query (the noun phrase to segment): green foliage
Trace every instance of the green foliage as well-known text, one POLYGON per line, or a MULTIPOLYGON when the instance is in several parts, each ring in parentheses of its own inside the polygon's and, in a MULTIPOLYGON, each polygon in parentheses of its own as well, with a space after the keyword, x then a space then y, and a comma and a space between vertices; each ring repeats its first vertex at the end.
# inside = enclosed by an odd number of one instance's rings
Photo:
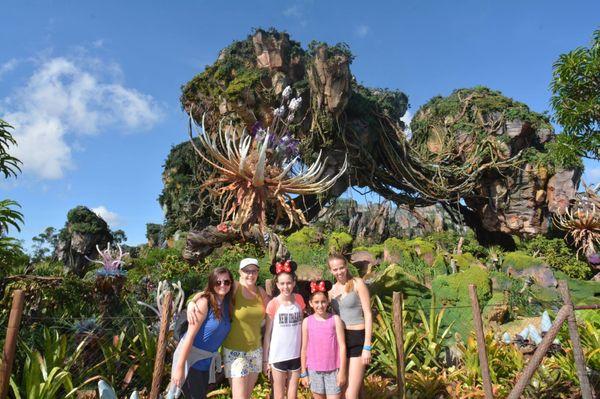
POLYGON ((338 56, 346 57, 348 59, 348 63, 352 63, 354 56, 351 51, 349 45, 343 42, 331 46, 323 42, 312 40, 308 45, 308 56, 313 57, 317 52, 320 48, 325 48, 327 58, 338 56))
POLYGON ((41 352, 26 345, 21 345, 26 356, 21 370, 21 379, 11 378, 10 383, 15 399, 55 399, 69 397, 74 393, 72 371, 87 342, 83 341, 73 350, 68 350, 66 335, 61 335, 57 332, 44 328, 43 334, 44 338, 43 351, 41 352))
POLYGON ((54 227, 47 227, 43 232, 32 238, 33 244, 32 251, 33 249, 32 260, 34 262, 38 262, 46 259, 49 257, 53 257, 55 251, 58 245, 58 233, 54 227))
POLYGON ((538 167, 543 167, 548 168, 549 174, 554 174, 557 170, 562 169, 583 168, 583 163, 581 159, 584 153, 577 148, 577 144, 573 142, 573 138, 563 133, 555 136, 555 140, 544 144, 544 151, 539 151, 534 148, 529 148, 524 151, 522 156, 524 160, 538 167))
POLYGON ((374 244, 376 245, 368 246, 362 246, 354 247, 353 250, 354 252, 363 251, 367 251, 375 257, 380 259, 383 257, 384 249, 384 245, 382 244, 374 244))
POLYGON ((286 241, 289 246, 298 246, 316 244, 322 244, 324 240, 323 234, 313 227, 306 226, 301 229, 295 232, 288 236, 286 241))
POLYGON ((84 206, 78 206, 68 211, 66 226, 60 231, 60 237, 63 238, 73 233, 101 234, 109 231, 107 223, 101 218, 88 208, 84 206))
POLYGON ((600 28, 593 33, 593 38, 590 48, 579 47, 570 52, 561 55, 553 66, 553 78, 551 84, 552 94, 551 103, 555 111, 556 121, 564 127, 564 133, 571 138, 570 142, 576 150, 581 151, 591 158, 600 159, 600 78, 600 28))
POLYGON ((14 128, 2 119, 0 119, 0 173, 2 173, 5 178, 16 177, 17 173, 21 171, 20 166, 19 166, 22 162, 16 158, 7 153, 10 146, 16 146, 17 142, 8 130, 14 128))
POLYGON ((589 265, 585 262, 579 260, 576 255, 567 245, 563 239, 549 239, 539 235, 524 244, 529 254, 542 257, 549 266, 556 270, 562 271, 571 278, 585 279, 589 277, 591 272, 589 265))
POLYGON ((409 240, 392 237, 387 239, 384 243, 384 248, 392 262, 410 262, 415 257, 422 257, 426 254, 431 254, 432 260, 435 253, 435 247, 431 242, 427 241, 420 237, 409 240))
POLYGON ((0 234, 2 235, 8 232, 9 228, 12 227, 19 231, 20 231, 20 226, 18 225, 23 223, 23 216, 21 212, 16 210, 15 208, 20 208, 20 206, 17 202, 7 199, 3 200, 0 200, 0 234))
POLYGON ((407 307, 414 307, 419 303, 427 303, 430 297, 430 293, 429 289, 420 283, 415 281, 415 278, 407 274, 405 270, 399 265, 395 264, 391 264, 381 271, 369 278, 369 284, 370 292, 378 295, 382 298, 391 297, 394 291, 403 293, 405 296, 405 302, 407 307))
POLYGON ((352 250, 353 237, 349 234, 345 232, 334 232, 329 236, 328 243, 328 252, 331 254, 349 254, 352 250))
POLYGON ((0 280, 11 274, 20 274, 24 272, 30 261, 29 257, 23 250, 21 242, 13 238, 7 237, 0 237, 0 280))
POLYGON ((163 226, 161 224, 151 223, 147 223, 146 226, 146 237, 148 241, 149 245, 160 245, 161 243, 161 239, 163 230, 163 226))
MULTIPOLYGON (((212 170, 209 165, 201 160, 188 140, 171 148, 163 167, 163 180, 164 186, 158 200, 165 212, 164 237, 171 237, 178 231, 189 231, 193 229, 200 229, 219 220, 220 216, 218 207, 214 207, 206 192, 200 188, 203 182, 208 179, 212 170)), ((195 143, 199 142, 199 138, 194 138, 195 143)))

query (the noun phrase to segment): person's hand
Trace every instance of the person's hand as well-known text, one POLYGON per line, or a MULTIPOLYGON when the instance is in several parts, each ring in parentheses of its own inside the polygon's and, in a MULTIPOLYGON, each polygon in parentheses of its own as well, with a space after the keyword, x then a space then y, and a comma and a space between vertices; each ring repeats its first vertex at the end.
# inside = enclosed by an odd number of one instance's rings
POLYGON ((194 325, 199 322, 198 321, 199 309, 195 301, 191 301, 187 306, 186 317, 187 315, 187 320, 189 325, 194 325))
POLYGON ((309 388, 309 381, 308 377, 302 377, 304 378, 300 378, 300 381, 303 387, 304 386, 305 388, 309 388))
POLYGON ((362 363, 365 365, 369 365, 371 361, 371 351, 365 350, 363 349, 361 357, 362 359, 362 363))
POLYGON ((185 373, 183 365, 182 367, 176 367, 174 371, 173 372, 171 379, 171 383, 175 385, 176 387, 181 388, 184 382, 185 378, 185 373))
POLYGON ((268 362, 263 362, 263 372, 265 375, 265 376, 269 377, 269 376, 270 370, 271 372, 270 366, 268 362))
POLYGON ((336 382, 338 387, 343 388, 346 384, 346 373, 341 370, 339 370, 336 377, 336 382))

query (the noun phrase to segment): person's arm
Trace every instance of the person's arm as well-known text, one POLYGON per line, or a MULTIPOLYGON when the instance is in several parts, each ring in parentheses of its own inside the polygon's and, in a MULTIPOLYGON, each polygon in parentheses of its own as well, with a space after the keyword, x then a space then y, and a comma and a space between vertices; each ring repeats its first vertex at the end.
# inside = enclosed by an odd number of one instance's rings
POLYGON ((272 316, 267 312, 266 318, 265 333, 263 341, 263 373, 268 376, 269 368, 268 359, 270 347, 270 343, 272 331, 273 321, 272 316))
POLYGON ((333 315, 335 323, 336 333, 339 351, 339 362, 340 366, 337 377, 337 386, 342 387, 347 383, 347 359, 346 354, 347 350, 346 346, 344 330, 344 325, 340 317, 336 315, 333 315))
POLYGON ((203 322, 199 320, 200 314, 200 310, 198 306, 198 301, 201 297, 202 293, 201 291, 193 295, 188 301, 186 309, 186 314, 189 327, 203 322))
POLYGON ((365 348, 371 348, 372 330, 372 314, 370 304, 370 295, 367 287, 363 280, 357 277, 355 285, 361 304, 364 316, 365 332, 365 336, 364 345, 362 353, 363 364, 368 365, 371 360, 371 350, 364 349, 365 348))
POLYGON ((258 290, 263 302, 263 306, 265 306, 266 307, 268 303, 271 299, 271 297, 267 294, 265 289, 259 286, 257 286, 258 290))
MULTIPOLYGON (((307 375, 307 368, 306 364, 307 362, 306 355, 307 357, 308 334, 308 320, 305 318, 302 323, 302 333, 301 356, 301 375, 307 375)), ((300 379, 303 386, 308 387, 309 383, 308 378, 305 376, 300 379)))
POLYGON ((185 363, 194 341, 196 335, 200 329, 206 318, 208 313, 208 299, 201 297, 196 301, 199 311, 198 322, 194 324, 190 323, 183 339, 180 355, 172 376, 172 383, 181 388, 185 379, 185 363))

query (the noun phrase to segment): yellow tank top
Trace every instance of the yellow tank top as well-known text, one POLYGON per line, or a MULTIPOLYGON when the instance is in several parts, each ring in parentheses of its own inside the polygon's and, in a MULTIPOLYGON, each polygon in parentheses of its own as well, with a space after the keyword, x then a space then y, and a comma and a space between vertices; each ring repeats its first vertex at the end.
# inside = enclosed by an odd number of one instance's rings
POLYGON ((241 284, 236 291, 234 297, 234 305, 232 315, 231 330, 222 345, 228 349, 246 352, 258 349, 262 346, 261 337, 261 325, 265 316, 265 312, 262 299, 259 293, 253 299, 247 299, 243 294, 241 284))

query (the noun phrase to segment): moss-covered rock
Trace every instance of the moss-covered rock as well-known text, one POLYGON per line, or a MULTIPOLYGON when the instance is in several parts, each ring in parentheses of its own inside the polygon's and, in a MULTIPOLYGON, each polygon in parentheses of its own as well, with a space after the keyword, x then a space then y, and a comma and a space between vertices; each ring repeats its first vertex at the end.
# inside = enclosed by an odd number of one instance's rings
POLYGON ((321 232, 317 229, 313 227, 306 226, 301 229, 293 233, 288 237, 286 241, 289 246, 297 246, 310 245, 321 244, 323 241, 323 236, 321 232))
POLYGON ((492 290, 491 282, 488 271, 482 268, 475 266, 471 267, 458 273, 444 276, 436 276, 432 282, 432 288, 435 293, 437 298, 443 303, 454 305, 466 305, 470 304, 470 300, 468 288, 470 284, 475 284, 477 290, 477 294, 480 304, 486 303, 491 296, 492 290))
POLYGON ((431 298, 430 290, 423 285, 415 281, 413 277, 405 273, 399 265, 391 264, 383 270, 367 278, 366 282, 372 295, 377 294, 380 298, 391 297, 393 292, 403 292, 406 299, 407 306, 411 306, 415 307, 417 303, 421 303, 425 309, 428 305, 425 303, 431 298))
POLYGON ((353 249, 355 252, 360 251, 366 251, 373 255, 374 257, 378 259, 382 259, 383 258, 384 250, 384 245, 382 244, 375 244, 377 245, 367 246, 362 246, 354 247, 353 249))
POLYGON ((528 254, 524 252, 520 251, 516 251, 512 252, 509 252, 504 255, 504 259, 503 261, 502 268, 505 272, 508 268, 512 268, 518 271, 526 269, 535 266, 539 266, 543 265, 543 261, 528 254))
POLYGON ((349 234, 345 232, 334 232, 329 236, 328 243, 328 252, 331 254, 347 254, 352 251, 353 237, 349 234))
POLYGON ((435 245, 419 237, 411 240, 404 240, 393 237, 386 240, 383 245, 384 247, 384 251, 383 260, 392 263, 399 263, 403 260, 412 260, 413 257, 418 257, 424 260, 428 265, 432 266, 435 259, 435 245))

